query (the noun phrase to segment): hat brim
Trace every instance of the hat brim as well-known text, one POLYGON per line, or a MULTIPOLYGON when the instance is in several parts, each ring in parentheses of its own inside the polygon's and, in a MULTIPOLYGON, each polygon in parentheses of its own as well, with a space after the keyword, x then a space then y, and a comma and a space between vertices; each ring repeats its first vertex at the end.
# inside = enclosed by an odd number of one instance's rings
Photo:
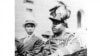
POLYGON ((22 26, 27 27, 25 26, 29 24, 34 26, 35 27, 36 27, 36 23, 26 23, 22 26))
POLYGON ((68 24, 65 22, 63 21, 65 20, 59 20, 51 18, 48 18, 54 23, 52 24, 57 24, 64 23, 64 25, 67 29, 68 28, 68 24))

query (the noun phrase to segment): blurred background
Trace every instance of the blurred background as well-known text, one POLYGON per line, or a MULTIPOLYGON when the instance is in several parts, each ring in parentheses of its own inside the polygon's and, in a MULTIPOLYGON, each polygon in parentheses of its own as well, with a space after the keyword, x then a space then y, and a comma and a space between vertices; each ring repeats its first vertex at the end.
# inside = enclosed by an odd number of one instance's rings
MULTIPOLYGON (((35 30, 35 34, 40 36, 41 34, 49 32, 49 34, 53 35, 51 34, 53 34, 51 29, 52 25, 52 22, 48 19, 50 15, 49 14, 49 9, 58 4, 56 3, 58 2, 55 2, 59 0, 31 0, 29 1, 34 1, 33 4, 23 2, 26 0, 15 0, 15 37, 20 38, 22 38, 26 36, 26 33, 23 27, 23 25, 25 22, 25 20, 30 19, 34 20, 37 24, 37 26, 35 30), (33 12, 27 11, 26 8, 32 8, 33 10, 33 12)), ((65 22, 67 22, 69 27, 71 30, 72 31, 76 31, 77 27, 77 11, 81 9, 84 11, 85 11, 85 9, 84 4, 86 3, 82 0, 60 0, 58 1, 62 1, 67 5, 68 9, 72 10, 71 11, 71 15, 70 18, 65 22)), ((82 27, 86 28, 86 19, 85 12, 83 14, 84 17, 82 17, 82 27)))

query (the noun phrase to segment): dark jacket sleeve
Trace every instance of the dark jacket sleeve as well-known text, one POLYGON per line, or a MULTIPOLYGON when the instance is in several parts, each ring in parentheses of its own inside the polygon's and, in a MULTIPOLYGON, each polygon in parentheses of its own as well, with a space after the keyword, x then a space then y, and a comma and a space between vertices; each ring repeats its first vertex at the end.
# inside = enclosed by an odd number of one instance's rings
POLYGON ((15 47, 16 49, 15 54, 18 54, 15 56, 21 55, 22 56, 23 54, 23 49, 24 51, 23 47, 24 45, 20 39, 15 38, 15 47))
POLYGON ((41 45, 42 41, 39 37, 33 36, 28 42, 24 44, 24 49, 28 51, 31 51, 36 47, 41 45))

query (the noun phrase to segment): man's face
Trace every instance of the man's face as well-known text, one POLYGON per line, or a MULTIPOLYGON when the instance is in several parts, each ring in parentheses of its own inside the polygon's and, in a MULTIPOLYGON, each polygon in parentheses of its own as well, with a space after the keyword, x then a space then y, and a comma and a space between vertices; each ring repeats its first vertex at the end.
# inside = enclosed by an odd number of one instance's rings
POLYGON ((29 24, 25 27, 26 32, 30 35, 34 32, 35 27, 29 24))
POLYGON ((61 32, 63 29, 62 23, 55 25, 53 25, 52 30, 54 33, 61 32))

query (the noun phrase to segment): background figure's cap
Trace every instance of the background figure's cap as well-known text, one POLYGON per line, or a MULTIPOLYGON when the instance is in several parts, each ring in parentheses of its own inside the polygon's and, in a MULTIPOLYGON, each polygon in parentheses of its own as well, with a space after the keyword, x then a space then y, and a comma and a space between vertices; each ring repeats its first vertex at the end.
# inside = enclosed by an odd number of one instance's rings
POLYGON ((29 24, 34 25, 36 28, 36 22, 33 20, 25 20, 25 22, 23 26, 25 27, 28 23, 29 24))

